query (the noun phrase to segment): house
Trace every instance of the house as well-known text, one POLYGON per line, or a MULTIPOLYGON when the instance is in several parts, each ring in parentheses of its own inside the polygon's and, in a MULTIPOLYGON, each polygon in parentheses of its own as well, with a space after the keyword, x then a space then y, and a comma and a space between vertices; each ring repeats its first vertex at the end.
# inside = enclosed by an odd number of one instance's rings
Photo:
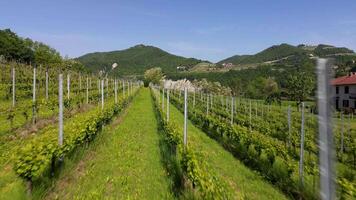
POLYGON ((333 102, 336 110, 355 110, 356 108, 356 73, 352 71, 349 75, 340 77, 337 78, 332 80, 332 86, 333 102))

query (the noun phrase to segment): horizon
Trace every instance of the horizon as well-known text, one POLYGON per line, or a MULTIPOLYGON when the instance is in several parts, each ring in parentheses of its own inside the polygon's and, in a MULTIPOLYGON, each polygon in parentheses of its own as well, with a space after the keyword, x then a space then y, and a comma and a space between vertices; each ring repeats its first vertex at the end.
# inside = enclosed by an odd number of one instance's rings
POLYGON ((67 0, 59 2, 42 2, 38 0, 30 2, 23 2, 17 0, 0 2, 1 11, 0 16, 4 21, 0 24, 1 29, 9 28, 20 36, 45 43, 56 49, 63 56, 74 58, 88 53, 113 51, 126 49, 139 44, 154 46, 175 55, 209 61, 214 63, 235 55, 254 54, 274 45, 285 43, 293 45, 304 44, 308 45, 327 44, 356 50, 356 12, 356 2, 351 1, 337 2, 319 0, 312 2, 307 1, 289 2, 278 0, 271 2, 265 2, 258 0, 247 2, 236 2, 232 1, 216 2, 207 1, 202 4, 188 1, 170 2, 159 0, 150 1, 150 3, 142 1, 108 1, 97 3, 90 1, 81 1, 71 2, 67 0), (319 6, 319 10, 314 8, 319 6))

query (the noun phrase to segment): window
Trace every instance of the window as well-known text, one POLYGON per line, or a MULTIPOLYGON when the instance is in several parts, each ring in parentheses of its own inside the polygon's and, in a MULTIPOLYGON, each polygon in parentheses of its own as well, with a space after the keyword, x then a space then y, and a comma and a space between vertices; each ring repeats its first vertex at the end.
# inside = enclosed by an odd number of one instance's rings
POLYGON ((344 93, 347 94, 349 93, 349 86, 345 86, 344 89, 344 93))
POLYGON ((340 87, 336 86, 336 94, 339 94, 339 88, 340 87))
POLYGON ((349 107, 349 100, 343 100, 343 107, 349 107))

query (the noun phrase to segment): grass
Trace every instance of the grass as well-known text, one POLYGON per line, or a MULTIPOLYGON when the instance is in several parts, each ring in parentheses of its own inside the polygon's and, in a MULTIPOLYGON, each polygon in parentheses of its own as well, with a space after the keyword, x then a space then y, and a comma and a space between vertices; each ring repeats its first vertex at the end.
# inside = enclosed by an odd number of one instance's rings
POLYGON ((171 191, 172 181, 167 177, 167 173, 162 164, 161 155, 159 144, 160 138, 157 132, 158 127, 153 108, 153 103, 148 89, 143 89, 134 100, 126 115, 117 127, 113 127, 104 131, 92 151, 85 156, 73 171, 69 172, 58 181, 51 192, 48 194, 47 199, 153 199, 172 199, 174 196, 171 191))
MULTIPOLYGON (((241 197, 245 199, 288 199, 280 191, 267 182, 255 172, 251 170, 244 165, 218 143, 214 140, 210 138, 203 132, 188 121, 188 145, 199 151, 211 169, 217 173, 216 175, 230 185, 237 197, 241 197)), ((170 107, 170 120, 172 120, 179 125, 182 133, 183 133, 183 124, 184 122, 182 113, 172 105, 170 107)))

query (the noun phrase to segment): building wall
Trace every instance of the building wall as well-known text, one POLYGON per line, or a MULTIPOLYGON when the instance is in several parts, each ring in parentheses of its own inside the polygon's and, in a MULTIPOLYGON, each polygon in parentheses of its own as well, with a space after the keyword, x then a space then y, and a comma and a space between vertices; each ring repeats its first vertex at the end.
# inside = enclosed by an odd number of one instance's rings
POLYGON ((356 109, 355 105, 356 99, 350 99, 350 95, 352 97, 356 97, 356 85, 341 85, 339 86, 333 86, 332 91, 333 96, 334 94, 333 101, 334 107, 339 109, 344 108, 343 103, 344 100, 348 100, 349 102, 349 108, 353 108, 356 109), (349 93, 347 94, 345 94, 345 87, 348 86, 349 88, 349 93), (340 88, 339 89, 339 93, 337 95, 336 92, 336 87, 340 88), (337 103, 337 99, 339 100, 338 102, 338 106, 335 104, 337 103))

